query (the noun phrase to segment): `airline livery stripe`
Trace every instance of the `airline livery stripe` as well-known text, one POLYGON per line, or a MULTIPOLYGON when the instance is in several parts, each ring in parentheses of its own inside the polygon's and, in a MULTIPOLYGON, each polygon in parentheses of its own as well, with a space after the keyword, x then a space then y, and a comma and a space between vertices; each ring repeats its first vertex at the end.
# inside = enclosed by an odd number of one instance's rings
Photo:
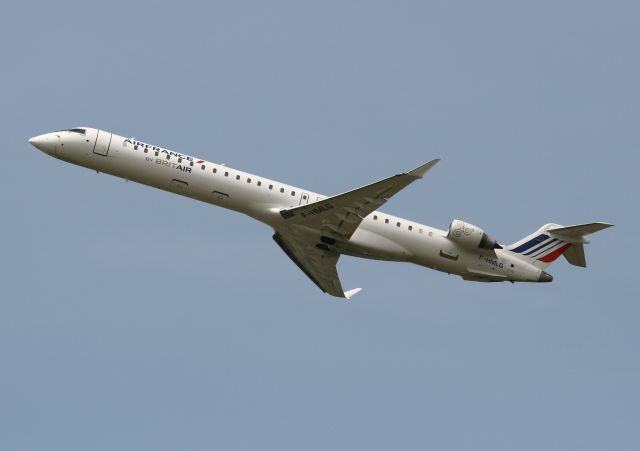
POLYGON ((558 241, 558 242, 554 244, 554 245, 535 253, 536 254, 531 255, 530 258, 537 258, 547 253, 555 250, 561 246, 566 243, 563 241, 558 241))
POLYGON ((539 251, 530 256, 530 258, 537 258, 542 255, 550 251, 555 249, 560 246, 564 244, 564 242, 562 241, 558 241, 558 242, 553 244, 553 245, 539 251))
POLYGON ((568 243, 551 253, 539 259, 538 260, 545 263, 550 263, 554 261, 568 249, 571 245, 571 243, 568 243))
POLYGON ((535 248, 524 254, 522 255, 530 255, 551 244, 557 241, 559 241, 558 240, 554 238, 549 241, 547 241, 538 247, 535 248))
POLYGON ((545 234, 542 234, 525 243, 510 251, 517 253, 521 253, 529 249, 542 241, 543 241, 549 238, 549 236, 545 234))

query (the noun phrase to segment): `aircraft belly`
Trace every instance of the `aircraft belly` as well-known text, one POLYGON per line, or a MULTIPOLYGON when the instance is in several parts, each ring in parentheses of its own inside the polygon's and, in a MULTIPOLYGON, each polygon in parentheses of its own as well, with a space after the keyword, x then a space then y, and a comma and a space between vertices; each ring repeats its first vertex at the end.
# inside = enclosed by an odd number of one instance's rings
POLYGON ((354 233, 348 242, 340 242, 336 245, 338 250, 343 254, 364 258, 398 261, 411 261, 413 254, 403 246, 390 238, 363 228, 359 228, 354 233))

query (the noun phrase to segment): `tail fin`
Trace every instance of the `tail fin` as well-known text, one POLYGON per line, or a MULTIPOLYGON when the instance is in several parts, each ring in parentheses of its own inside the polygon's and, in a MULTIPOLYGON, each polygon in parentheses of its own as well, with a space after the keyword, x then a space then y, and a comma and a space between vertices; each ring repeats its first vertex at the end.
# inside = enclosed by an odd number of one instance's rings
POLYGON ((583 245, 589 243, 585 236, 612 226, 611 224, 598 222, 571 226, 561 226, 557 224, 546 224, 535 232, 510 246, 505 248, 537 267, 545 268, 563 254, 570 264, 577 266, 586 267, 586 260, 583 245))

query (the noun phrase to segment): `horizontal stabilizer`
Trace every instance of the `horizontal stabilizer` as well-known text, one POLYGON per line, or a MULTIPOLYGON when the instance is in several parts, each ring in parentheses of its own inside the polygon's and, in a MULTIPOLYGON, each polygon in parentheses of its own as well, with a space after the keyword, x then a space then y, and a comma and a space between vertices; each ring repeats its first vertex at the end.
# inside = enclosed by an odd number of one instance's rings
POLYGON ((566 236, 572 236, 579 237, 594 233, 596 232, 614 226, 611 224, 600 222, 584 224, 562 227, 554 227, 547 229, 547 232, 559 235, 566 236))

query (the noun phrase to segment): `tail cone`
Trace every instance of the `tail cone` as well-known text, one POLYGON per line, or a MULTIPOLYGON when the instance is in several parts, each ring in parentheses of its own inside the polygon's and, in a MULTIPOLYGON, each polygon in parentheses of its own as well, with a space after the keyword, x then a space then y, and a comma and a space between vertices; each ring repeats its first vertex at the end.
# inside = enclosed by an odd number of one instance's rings
POLYGON ((553 280, 553 276, 548 273, 542 270, 538 281, 541 282, 550 282, 553 280))

